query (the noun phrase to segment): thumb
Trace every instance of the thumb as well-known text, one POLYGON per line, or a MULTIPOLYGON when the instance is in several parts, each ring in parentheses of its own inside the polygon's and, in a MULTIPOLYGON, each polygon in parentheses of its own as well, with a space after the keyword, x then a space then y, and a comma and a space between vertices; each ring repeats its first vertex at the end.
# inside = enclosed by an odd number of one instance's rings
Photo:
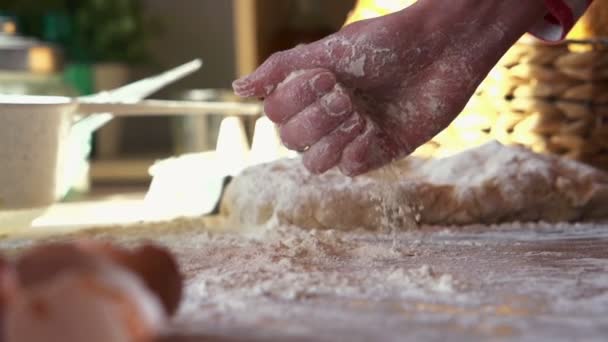
POLYGON ((301 45, 289 50, 278 52, 269 57, 260 67, 251 74, 233 82, 233 91, 239 96, 264 98, 274 91, 278 84, 285 80, 292 72, 300 70, 321 67, 323 57, 318 53, 315 45, 310 44, 308 45, 301 45))

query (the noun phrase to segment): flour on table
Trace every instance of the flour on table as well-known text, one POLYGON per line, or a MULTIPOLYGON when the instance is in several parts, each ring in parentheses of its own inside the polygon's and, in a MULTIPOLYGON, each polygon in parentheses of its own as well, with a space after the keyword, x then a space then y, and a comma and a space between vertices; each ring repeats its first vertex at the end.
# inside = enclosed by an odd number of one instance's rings
POLYGON ((444 159, 424 159, 417 157, 406 158, 382 169, 353 178, 342 175, 338 170, 332 170, 320 176, 310 174, 298 159, 281 160, 247 169, 229 185, 222 203, 222 212, 233 225, 246 226, 274 224, 288 224, 310 229, 329 229, 350 230, 360 228, 375 230, 412 228, 419 224, 461 225, 482 223, 486 224, 517 221, 527 222, 540 221, 556 222, 561 221, 591 220, 608 217, 608 174, 577 162, 553 156, 536 154, 522 147, 508 147, 493 142, 444 159))

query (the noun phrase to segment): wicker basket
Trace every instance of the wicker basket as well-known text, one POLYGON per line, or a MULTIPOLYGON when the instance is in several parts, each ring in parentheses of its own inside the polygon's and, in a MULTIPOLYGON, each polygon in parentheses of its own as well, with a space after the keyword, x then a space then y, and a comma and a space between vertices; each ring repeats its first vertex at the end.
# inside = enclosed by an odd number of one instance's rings
POLYGON ((423 155, 449 155, 467 148, 477 146, 491 140, 497 140, 505 144, 519 144, 529 147, 537 152, 563 155, 608 170, 608 40, 569 40, 557 45, 542 45, 529 39, 522 39, 506 54, 483 82, 463 112, 449 127, 416 152, 423 155))

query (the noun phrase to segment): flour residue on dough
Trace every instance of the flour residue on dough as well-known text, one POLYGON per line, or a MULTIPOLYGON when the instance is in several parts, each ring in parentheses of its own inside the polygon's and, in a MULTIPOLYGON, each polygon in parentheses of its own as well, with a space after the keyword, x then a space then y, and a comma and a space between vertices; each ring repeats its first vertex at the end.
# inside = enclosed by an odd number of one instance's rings
POLYGON ((555 156, 537 154, 522 147, 508 147, 492 142, 447 158, 426 160, 418 157, 410 157, 368 174, 353 178, 342 175, 338 170, 332 170, 320 176, 311 174, 303 167, 299 159, 283 160, 250 168, 237 177, 228 188, 222 206, 222 213, 230 219, 231 224, 244 226, 263 225, 273 222, 311 229, 329 229, 350 230, 360 228, 375 230, 412 229, 419 223, 428 224, 459 225, 483 223, 487 224, 517 221, 521 222, 590 220, 608 217, 608 175, 587 165, 555 156))

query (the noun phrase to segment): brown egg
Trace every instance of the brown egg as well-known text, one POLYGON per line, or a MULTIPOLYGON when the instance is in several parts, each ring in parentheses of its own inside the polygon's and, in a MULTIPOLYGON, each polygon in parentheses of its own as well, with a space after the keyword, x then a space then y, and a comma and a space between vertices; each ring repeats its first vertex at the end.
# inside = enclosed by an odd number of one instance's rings
POLYGON ((64 272, 77 270, 86 271, 90 271, 110 267, 110 263, 102 256, 86 250, 75 244, 62 243, 37 246, 27 251, 17 258, 15 265, 19 281, 19 285, 26 288, 49 280, 59 275, 64 272))
POLYGON ((72 244, 54 244, 37 247, 27 252, 17 260, 16 267, 21 285, 26 287, 54 276, 63 271, 78 269, 86 270, 107 267, 108 263, 115 263, 137 274, 150 290, 159 297, 168 315, 174 314, 178 308, 182 293, 183 280, 176 262, 170 253, 165 249, 151 245, 145 245, 134 250, 121 248, 105 243, 85 241, 72 244))
POLYGON ((16 290, 17 284, 17 279, 15 271, 13 265, 4 258, 0 256, 0 308, 4 308, 4 307, 10 300, 16 290))
POLYGON ((151 245, 146 245, 134 250, 125 249, 102 243, 85 241, 76 243, 49 244, 33 248, 16 259, 13 272, 11 266, 0 259, 0 295, 6 293, 6 299, 4 324, 6 341, 149 341, 163 328, 166 317, 177 310, 182 292, 182 278, 177 264, 168 251, 151 245))
POLYGON ((119 342, 137 342, 152 341, 163 328, 166 316, 158 298, 152 294, 137 276, 120 267, 107 267, 103 269, 73 269, 62 272, 58 275, 19 290, 11 301, 5 316, 5 336, 7 342, 51 341, 74 342, 79 341, 96 342, 108 341, 119 342))
POLYGON ((134 250, 128 250, 120 248, 107 244, 84 242, 81 244, 82 248, 102 254, 129 269, 139 275, 151 291, 159 296, 168 315, 173 315, 177 310, 181 299, 183 283, 183 278, 181 274, 177 263, 169 252, 163 248, 151 245, 144 245, 134 250))
POLYGON ((17 290, 17 281, 15 272, 12 265, 8 261, 2 257, 0 257, 0 341, 3 341, 2 336, 4 336, 4 324, 5 314, 8 306, 14 298, 17 290))

